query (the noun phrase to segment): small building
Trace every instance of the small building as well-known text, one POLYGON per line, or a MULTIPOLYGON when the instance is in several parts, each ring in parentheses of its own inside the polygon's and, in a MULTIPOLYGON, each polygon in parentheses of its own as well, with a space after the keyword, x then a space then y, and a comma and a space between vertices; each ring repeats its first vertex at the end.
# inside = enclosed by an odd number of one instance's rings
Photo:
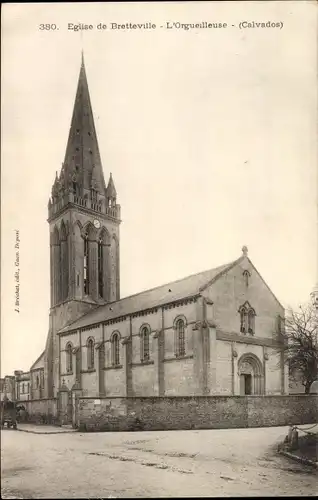
POLYGON ((0 379, 0 393, 1 401, 2 401, 7 398, 11 401, 15 401, 16 397, 15 376, 4 376, 6 377, 0 379))
POLYGON ((31 399, 30 375, 30 372, 24 372, 20 370, 18 370, 14 372, 16 383, 16 400, 19 401, 26 401, 31 399))

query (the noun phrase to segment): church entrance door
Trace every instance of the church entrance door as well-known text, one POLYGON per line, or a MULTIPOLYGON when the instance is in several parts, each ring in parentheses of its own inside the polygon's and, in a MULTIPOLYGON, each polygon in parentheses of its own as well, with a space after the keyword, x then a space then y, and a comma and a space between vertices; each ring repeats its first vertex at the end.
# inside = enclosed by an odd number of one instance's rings
POLYGON ((244 396, 248 395, 259 394, 263 394, 264 382, 264 374, 263 367, 259 359, 253 353, 247 353, 242 355, 238 362, 238 374, 240 378, 240 395, 244 396))
POLYGON ((252 393, 252 378, 251 374, 245 374, 243 375, 244 379, 244 391, 245 395, 251 395, 252 393))

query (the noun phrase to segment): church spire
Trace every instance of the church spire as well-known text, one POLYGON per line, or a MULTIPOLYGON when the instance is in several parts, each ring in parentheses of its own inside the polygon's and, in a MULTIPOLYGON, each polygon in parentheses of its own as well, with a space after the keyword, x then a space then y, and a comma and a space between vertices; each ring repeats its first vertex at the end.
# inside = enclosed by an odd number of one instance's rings
MULTIPOLYGON (((92 109, 89 92, 84 59, 83 49, 81 55, 81 63, 75 100, 65 155, 61 170, 54 183, 52 190, 52 205, 49 211, 49 217, 57 214, 62 207, 69 202, 79 204, 83 206, 118 219, 120 215, 120 208, 112 203, 112 212, 107 211, 110 206, 108 202, 105 182, 92 109)), ((116 200, 116 195, 111 197, 116 200)), ((114 185, 111 190, 115 190, 114 185)))
POLYGON ((83 196, 93 188, 105 196, 105 182, 103 174, 101 160, 91 104, 85 67, 83 51, 82 50, 81 61, 81 65, 76 95, 65 157, 64 164, 66 182, 72 186, 72 189, 77 189, 77 195, 83 196))

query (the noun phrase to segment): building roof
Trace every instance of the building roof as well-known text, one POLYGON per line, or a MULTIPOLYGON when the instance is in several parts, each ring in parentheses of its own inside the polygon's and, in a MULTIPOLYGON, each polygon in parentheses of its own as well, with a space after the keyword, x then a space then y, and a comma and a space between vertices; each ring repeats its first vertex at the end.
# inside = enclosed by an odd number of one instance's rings
POLYGON ((31 372, 33 370, 35 365, 39 362, 44 355, 45 353, 45 349, 32 365, 30 369, 31 372))
POLYGON ((84 315, 59 331, 59 333, 62 333, 78 329, 142 311, 154 308, 183 299, 189 298, 199 294, 205 288, 231 268, 243 258, 240 258, 227 264, 202 272, 198 273, 170 283, 153 288, 105 305, 99 306, 84 315))
POLYGON ((117 193, 115 187, 113 177, 112 178, 112 173, 110 173, 109 181, 108 183, 106 192, 108 197, 115 198, 117 197, 117 193))

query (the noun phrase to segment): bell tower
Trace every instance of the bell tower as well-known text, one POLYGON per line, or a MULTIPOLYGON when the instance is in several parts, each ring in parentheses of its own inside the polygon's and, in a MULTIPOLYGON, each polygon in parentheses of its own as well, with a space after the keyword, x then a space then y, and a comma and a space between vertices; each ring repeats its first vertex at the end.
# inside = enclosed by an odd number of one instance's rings
POLYGON ((59 385, 58 368, 58 331, 93 308, 120 299, 119 243, 120 206, 117 202, 117 193, 111 172, 106 187, 85 70, 83 53, 82 58, 74 106, 64 160, 60 172, 56 174, 48 204, 48 219, 50 231, 50 327, 46 349, 47 367, 46 386, 47 398, 55 395, 59 385))
POLYGON ((117 202, 117 194, 111 173, 106 188, 89 94, 83 55, 73 113, 64 161, 60 173, 56 175, 48 205, 48 219, 50 226, 51 271, 51 307, 56 307, 60 304, 72 300, 80 301, 92 304, 100 304, 119 299, 119 240, 120 206, 117 202))

